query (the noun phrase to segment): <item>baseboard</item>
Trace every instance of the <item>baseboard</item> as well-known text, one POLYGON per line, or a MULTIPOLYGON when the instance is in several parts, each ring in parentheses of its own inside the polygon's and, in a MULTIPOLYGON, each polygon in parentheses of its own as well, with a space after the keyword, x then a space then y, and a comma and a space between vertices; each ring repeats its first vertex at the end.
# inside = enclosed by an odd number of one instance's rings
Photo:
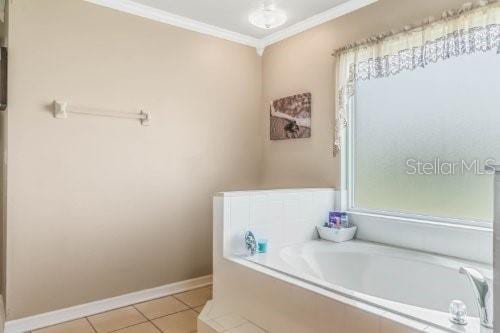
POLYGON ((115 297, 75 306, 45 313, 6 322, 5 327, 5 333, 22 333, 36 329, 80 318, 122 307, 177 293, 209 285, 212 283, 212 276, 208 275, 202 277, 178 282, 154 288, 131 293, 115 297))

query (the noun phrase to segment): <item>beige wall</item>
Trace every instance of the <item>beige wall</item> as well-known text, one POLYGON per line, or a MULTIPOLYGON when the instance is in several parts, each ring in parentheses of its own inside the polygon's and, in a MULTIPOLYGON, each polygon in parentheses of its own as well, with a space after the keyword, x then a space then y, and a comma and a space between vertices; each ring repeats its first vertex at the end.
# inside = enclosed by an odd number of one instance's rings
POLYGON ((333 157, 332 148, 333 144, 335 73, 335 60, 331 55, 332 51, 351 42, 366 38, 378 33, 401 28, 409 23, 420 22, 425 18, 432 15, 438 18, 443 10, 461 6, 463 0, 380 0, 379 2, 355 12, 322 25, 269 47, 265 51, 263 59, 263 110, 267 110, 271 100, 293 94, 305 92, 312 92, 312 138, 293 141, 269 141, 269 116, 267 111, 262 113, 264 128, 264 160, 263 187, 269 188, 282 187, 292 187, 339 186, 339 157, 333 157))
POLYGON ((252 48, 173 27, 77 0, 12 0, 11 4, 9 33, 10 65, 8 135, 8 163, 7 316, 13 319, 204 275, 211 273, 212 195, 215 191, 255 187, 259 180, 261 161, 261 119, 258 112, 261 98, 261 59, 252 48), (49 105, 55 99, 65 100, 73 104, 132 111, 143 108, 153 114, 152 127, 142 127, 138 121, 72 115, 66 120, 53 119, 49 105))

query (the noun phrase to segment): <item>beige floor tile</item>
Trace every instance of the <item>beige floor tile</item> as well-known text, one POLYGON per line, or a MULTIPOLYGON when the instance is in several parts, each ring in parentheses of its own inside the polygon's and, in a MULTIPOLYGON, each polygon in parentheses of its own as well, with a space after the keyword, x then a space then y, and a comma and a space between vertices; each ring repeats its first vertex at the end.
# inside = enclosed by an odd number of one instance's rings
POLYGON ((197 321, 198 313, 192 310, 188 310, 171 315, 157 319, 153 320, 153 323, 158 327, 165 333, 189 333, 196 332, 197 326, 197 321))
POLYGON ((205 287, 203 288, 197 289, 189 291, 174 295, 177 298, 191 307, 196 307, 204 304, 212 298, 212 287, 205 287))
POLYGON ((89 322, 84 318, 76 320, 72 321, 36 330, 33 331, 33 333, 95 333, 89 322))
POLYGON ((183 303, 172 296, 162 297, 164 298, 157 299, 142 303, 136 304, 135 307, 144 315, 149 319, 154 319, 168 315, 188 309, 189 307, 183 303))
POLYGON ((88 317, 88 318, 96 330, 100 333, 105 332, 109 332, 130 326, 131 326, 147 321, 147 319, 138 311, 134 307, 129 306, 124 308, 118 309, 103 313, 88 317))
POLYGON ((159 331, 152 323, 148 322, 129 327, 113 332, 114 333, 160 333, 160 329, 159 331))
POLYGON ((192 309, 199 313, 201 313, 201 312, 205 306, 206 305, 202 305, 194 308, 192 309))

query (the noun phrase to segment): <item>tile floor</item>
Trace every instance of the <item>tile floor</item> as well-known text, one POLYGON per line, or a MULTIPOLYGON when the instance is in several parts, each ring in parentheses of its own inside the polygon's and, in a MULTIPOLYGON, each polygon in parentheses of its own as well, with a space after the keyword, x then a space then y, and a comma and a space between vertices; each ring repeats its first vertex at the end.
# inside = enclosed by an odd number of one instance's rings
POLYGON ((196 332, 197 322, 197 318, 206 302, 212 298, 212 286, 201 288, 149 301, 87 317, 32 331, 32 333, 107 333, 111 332, 116 333, 189 333, 196 332))

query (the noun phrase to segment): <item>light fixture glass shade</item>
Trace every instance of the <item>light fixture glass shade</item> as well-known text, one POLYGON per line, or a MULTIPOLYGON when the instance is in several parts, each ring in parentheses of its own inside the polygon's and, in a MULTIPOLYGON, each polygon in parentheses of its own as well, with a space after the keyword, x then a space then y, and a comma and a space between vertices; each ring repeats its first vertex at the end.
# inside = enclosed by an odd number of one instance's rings
POLYGON ((272 29, 282 25, 286 22, 287 18, 286 14, 281 10, 277 9, 273 7, 264 7, 252 12, 249 16, 249 20, 251 24, 260 28, 267 29, 272 29))

